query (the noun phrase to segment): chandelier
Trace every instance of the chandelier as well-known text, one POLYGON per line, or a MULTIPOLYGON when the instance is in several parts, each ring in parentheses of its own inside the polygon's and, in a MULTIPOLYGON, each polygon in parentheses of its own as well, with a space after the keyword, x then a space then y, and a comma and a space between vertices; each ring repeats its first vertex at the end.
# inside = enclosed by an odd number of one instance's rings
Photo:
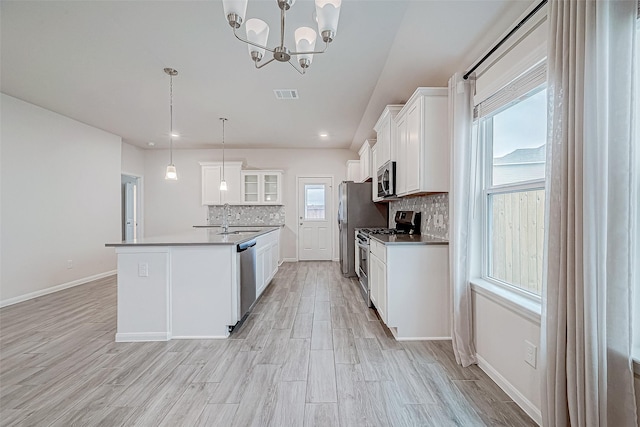
POLYGON ((272 48, 267 47, 269 27, 264 21, 254 18, 247 20, 245 25, 246 33, 246 39, 237 34, 237 29, 241 27, 244 21, 248 0, 223 0, 223 5, 225 16, 237 39, 248 44, 249 53, 255 67, 259 69, 276 60, 280 62, 287 62, 301 74, 305 74, 306 69, 310 67, 314 54, 320 54, 325 52, 335 36, 337 29, 341 4, 341 0, 315 0, 316 17, 318 25, 318 31, 325 45, 322 50, 315 50, 317 34, 311 27, 301 27, 295 30, 294 34, 296 50, 292 51, 284 46, 286 11, 292 7, 296 0, 276 0, 280 11, 280 31, 279 44, 272 48), (274 57, 263 63, 264 51, 270 51, 274 57), (297 56, 299 68, 290 60, 292 56, 297 56))

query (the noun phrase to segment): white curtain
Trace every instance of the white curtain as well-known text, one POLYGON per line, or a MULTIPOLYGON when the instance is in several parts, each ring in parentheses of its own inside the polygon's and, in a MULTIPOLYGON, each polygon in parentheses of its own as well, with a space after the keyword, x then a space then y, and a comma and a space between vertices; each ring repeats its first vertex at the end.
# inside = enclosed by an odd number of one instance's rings
POLYGON ((634 240, 638 225, 634 219, 638 209, 636 152, 638 148, 634 132, 634 62, 637 1, 613 0, 606 1, 586 0, 570 1, 550 0, 548 75, 549 117, 549 141, 547 175, 546 277, 542 322, 544 375, 543 382, 543 420, 545 426, 600 426, 618 427, 635 426, 637 422, 631 357, 633 288, 640 277, 636 270, 634 240))
POLYGON ((451 187, 449 196, 450 224, 449 260, 450 264, 453 311, 452 343, 457 363, 466 366, 477 363, 473 342, 470 279, 470 262, 472 207, 472 199, 474 192, 471 179, 475 176, 471 133, 472 129, 472 96, 471 83, 468 79, 466 82, 458 72, 449 81, 449 106, 451 149, 451 187))

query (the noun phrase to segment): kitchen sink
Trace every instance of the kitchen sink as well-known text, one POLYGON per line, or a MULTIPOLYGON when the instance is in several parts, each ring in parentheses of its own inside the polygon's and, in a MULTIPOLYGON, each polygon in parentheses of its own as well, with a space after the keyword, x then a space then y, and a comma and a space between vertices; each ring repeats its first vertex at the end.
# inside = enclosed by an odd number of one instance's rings
POLYGON ((237 235, 252 234, 260 231, 262 230, 238 230, 236 231, 232 231, 222 232, 216 233, 219 235, 237 235))

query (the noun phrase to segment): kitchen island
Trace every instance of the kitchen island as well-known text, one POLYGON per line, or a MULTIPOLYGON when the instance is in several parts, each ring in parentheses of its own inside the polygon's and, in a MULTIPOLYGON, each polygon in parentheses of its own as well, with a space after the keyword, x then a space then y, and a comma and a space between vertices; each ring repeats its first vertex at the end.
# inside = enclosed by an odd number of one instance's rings
POLYGON ((116 342, 146 341, 164 341, 172 339, 207 339, 228 337, 232 326, 240 320, 240 274, 239 265, 240 255, 237 251, 237 245, 252 240, 256 240, 256 299, 266 287, 277 271, 279 260, 279 227, 262 227, 258 229, 232 228, 229 234, 223 234, 220 228, 193 229, 183 233, 105 244, 109 247, 115 247, 118 263, 117 326, 116 342))

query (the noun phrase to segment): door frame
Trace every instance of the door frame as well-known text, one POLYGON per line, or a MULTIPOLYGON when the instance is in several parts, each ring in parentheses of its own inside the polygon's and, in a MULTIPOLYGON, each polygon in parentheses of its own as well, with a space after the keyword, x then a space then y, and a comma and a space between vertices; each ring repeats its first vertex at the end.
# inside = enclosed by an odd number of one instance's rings
POLYGON ((127 171, 121 171, 121 196, 120 194, 121 205, 120 209, 121 215, 121 232, 124 232, 125 225, 123 220, 125 207, 123 203, 123 194, 122 177, 127 176, 135 179, 137 188, 136 193, 136 201, 137 207, 136 212, 137 234, 136 238, 142 238, 144 235, 144 177, 141 175, 125 172, 127 171))
MULTIPOLYGON (((313 174, 311 175, 296 175, 296 216, 295 220, 296 226, 296 261, 299 261, 299 223, 300 211, 299 213, 300 205, 300 179, 331 179, 331 212, 329 212, 327 218, 330 225, 332 222, 332 215, 338 212, 334 212, 337 198, 337 188, 336 190, 334 175, 313 174)), ((337 227, 337 223, 334 223, 330 233, 331 255, 331 260, 336 261, 340 260, 336 257, 335 244, 335 234, 337 227)), ((335 219, 335 214, 333 218, 335 219)))

